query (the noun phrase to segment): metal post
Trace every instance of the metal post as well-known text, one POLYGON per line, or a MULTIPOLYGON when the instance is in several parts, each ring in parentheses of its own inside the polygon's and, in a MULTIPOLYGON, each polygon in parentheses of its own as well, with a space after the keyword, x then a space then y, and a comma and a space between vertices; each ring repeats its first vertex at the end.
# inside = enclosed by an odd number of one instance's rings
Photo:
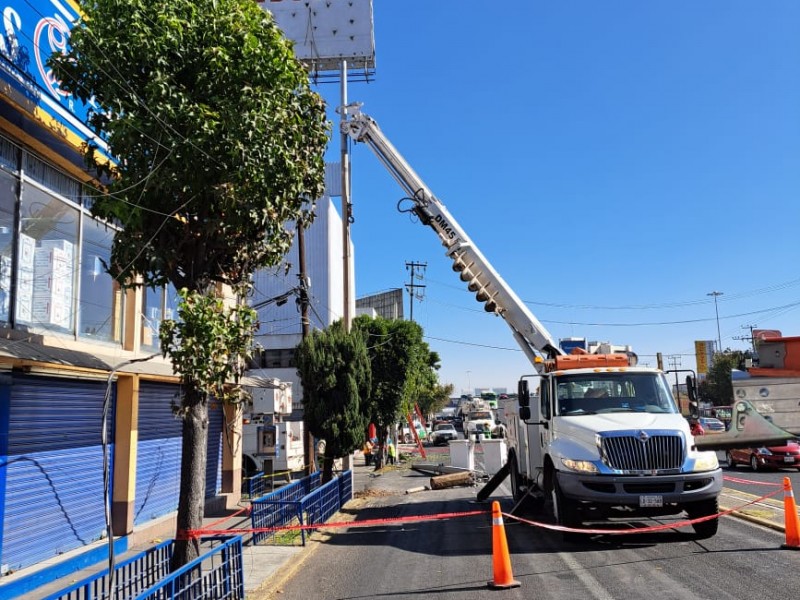
MULTIPOLYGON (((350 194, 350 176, 348 143, 350 139, 342 126, 342 132, 340 137, 341 153, 342 200, 341 198, 343 233, 343 271, 344 301, 343 320, 346 331, 350 331, 352 322, 350 289, 351 285, 350 250, 350 225, 352 217, 352 210, 350 194)), ((347 106, 347 61, 343 60, 341 64, 341 107, 347 106)), ((347 118, 346 112, 342 110, 340 117, 343 125, 347 118)))
POLYGON ((713 291, 707 294, 709 296, 713 296, 714 300, 715 308, 716 322, 718 334, 718 347, 717 351, 722 353, 721 339, 718 310, 717 297, 723 294, 723 292, 713 291))
MULTIPOLYGON (((346 332, 351 332, 353 314, 355 302, 351 297, 351 281, 350 226, 352 219, 352 210, 350 190, 349 137, 345 131, 344 124, 347 119, 347 114, 344 108, 348 105, 347 90, 347 60, 341 60, 341 104, 342 110, 340 116, 342 124, 340 137, 341 153, 342 200, 343 262, 343 295, 344 299, 343 322, 346 332)), ((354 463, 352 452, 343 458, 342 466, 344 470, 352 469, 354 463)), ((354 482, 355 478, 351 478, 351 494, 354 493, 354 482)))

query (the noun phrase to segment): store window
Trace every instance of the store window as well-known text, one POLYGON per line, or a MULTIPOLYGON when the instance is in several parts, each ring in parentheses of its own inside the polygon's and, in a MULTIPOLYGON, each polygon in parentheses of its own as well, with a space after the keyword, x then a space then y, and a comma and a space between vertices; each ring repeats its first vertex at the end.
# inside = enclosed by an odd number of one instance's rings
POLYGON ((164 287, 154 288, 144 288, 142 323, 142 334, 141 345, 143 349, 156 350, 160 349, 159 331, 162 320, 176 318, 179 299, 176 288, 170 284, 164 287))
POLYGON ((14 208, 16 203, 17 189, 17 178, 0 169, 0 322, 7 324, 10 320, 10 306, 11 296, 14 235, 14 208))
POLYGON ((81 251, 79 318, 78 336, 109 342, 120 342, 122 338, 121 328, 123 295, 119 286, 105 270, 105 266, 110 260, 111 251, 115 230, 107 225, 91 219, 88 215, 84 215, 81 251))
POLYGON ((36 328, 73 333, 74 329, 75 272, 77 253, 79 209, 25 179, 20 206, 21 222, 20 226, 16 321, 21 324, 28 324, 36 328))

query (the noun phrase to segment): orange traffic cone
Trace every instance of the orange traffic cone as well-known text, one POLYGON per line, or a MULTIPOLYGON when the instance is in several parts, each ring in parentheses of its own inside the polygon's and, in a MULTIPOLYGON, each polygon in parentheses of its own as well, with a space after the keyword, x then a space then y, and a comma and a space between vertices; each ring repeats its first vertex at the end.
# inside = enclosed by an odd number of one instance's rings
POLYGON ((788 549, 800 550, 800 520, 798 516, 797 508, 792 489, 789 477, 784 477, 783 485, 784 489, 785 536, 786 542, 780 547, 788 549))
POLYGON ((518 587, 522 584, 513 578, 510 559, 500 505, 498 501, 493 501, 492 505, 493 567, 493 581, 488 582, 488 587, 496 589, 504 589, 518 587))

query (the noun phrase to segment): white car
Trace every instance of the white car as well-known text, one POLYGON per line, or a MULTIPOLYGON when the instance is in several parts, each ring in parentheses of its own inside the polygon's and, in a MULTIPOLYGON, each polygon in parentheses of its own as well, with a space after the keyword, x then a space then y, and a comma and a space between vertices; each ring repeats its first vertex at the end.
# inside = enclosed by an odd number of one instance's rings
POLYGON ((458 434, 453 424, 446 423, 436 425, 433 431, 430 435, 430 441, 434 446, 441 445, 446 445, 449 441, 458 439, 458 434))

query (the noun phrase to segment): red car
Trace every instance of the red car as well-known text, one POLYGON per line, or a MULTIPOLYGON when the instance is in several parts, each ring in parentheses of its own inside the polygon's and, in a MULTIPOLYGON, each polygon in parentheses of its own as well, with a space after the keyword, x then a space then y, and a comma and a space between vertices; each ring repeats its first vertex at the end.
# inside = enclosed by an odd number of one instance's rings
POLYGON ((726 454, 729 468, 734 468, 739 464, 749 465, 754 472, 763 469, 794 468, 800 470, 800 443, 796 440, 789 440, 784 445, 755 448, 728 450, 726 454))

